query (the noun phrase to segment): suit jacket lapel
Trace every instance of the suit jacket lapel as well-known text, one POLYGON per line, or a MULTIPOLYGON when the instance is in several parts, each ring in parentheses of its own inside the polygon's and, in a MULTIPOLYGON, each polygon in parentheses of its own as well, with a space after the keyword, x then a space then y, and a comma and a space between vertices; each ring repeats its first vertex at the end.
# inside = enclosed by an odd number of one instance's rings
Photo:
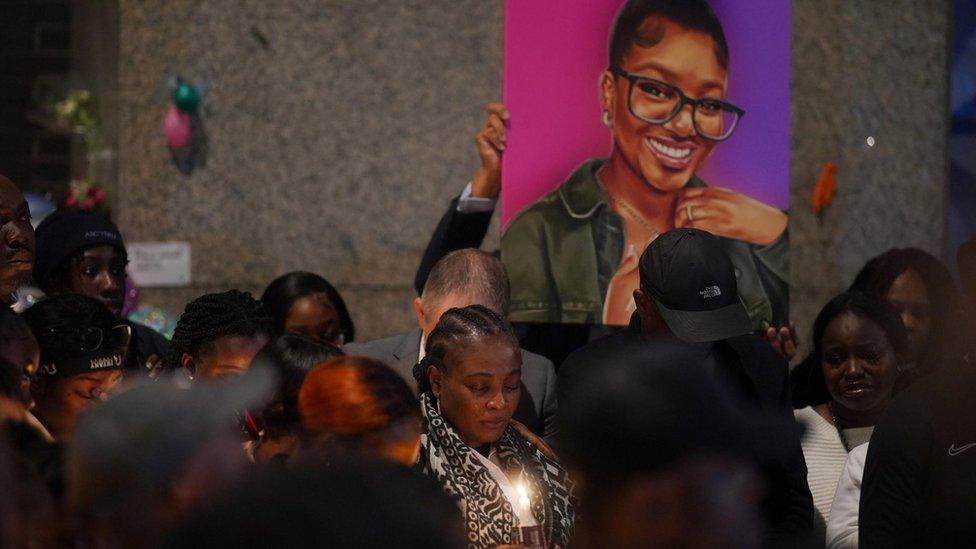
POLYGON ((400 342, 393 352, 393 355, 396 362, 395 366, 400 374, 404 377, 416 392, 417 386, 412 374, 413 368, 418 361, 422 332, 419 327, 404 334, 400 342))

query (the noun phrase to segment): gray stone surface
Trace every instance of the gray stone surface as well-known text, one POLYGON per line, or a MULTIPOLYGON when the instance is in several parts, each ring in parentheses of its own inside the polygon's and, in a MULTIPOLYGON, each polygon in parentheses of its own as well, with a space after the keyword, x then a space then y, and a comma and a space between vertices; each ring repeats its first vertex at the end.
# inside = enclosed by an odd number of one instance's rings
MULTIPOLYGON (((193 245, 193 288, 143 291, 143 300, 178 311, 189 297, 234 286, 257 292, 276 275, 299 268, 320 272, 335 282, 347 299, 363 339, 402 330, 411 324, 412 278, 422 249, 447 200, 466 182, 477 165, 471 139, 482 118, 482 105, 500 97, 502 0, 200 0, 120 0, 118 216, 127 240, 190 240, 193 245), (211 145, 208 165, 183 178, 170 163, 161 128, 165 104, 158 89, 172 71, 207 80, 212 87, 203 111, 211 145)), ((844 0, 794 0, 792 71, 792 308, 804 337, 824 300, 847 285, 865 259, 894 245, 915 245, 941 253, 945 219, 948 2, 937 0, 848 1, 844 0), (824 161, 838 164, 838 197, 820 218, 811 213, 810 194, 824 161), (877 140, 873 149, 864 144, 869 134, 877 140)))
POLYGON ((483 104, 500 96, 501 1, 476 0, 357 1, 122 0, 120 18, 120 166, 119 221, 128 240, 190 240, 193 245, 193 287, 186 290, 146 290, 142 299, 179 312, 187 296, 234 286, 258 291, 273 277, 298 268, 316 271, 335 282, 348 301, 363 337, 374 337, 409 327, 412 278, 428 236, 447 202, 469 179, 477 164, 471 137, 481 122, 483 104), (161 130, 165 104, 157 90, 171 71, 206 80, 212 86, 203 110, 211 149, 206 167, 185 178, 171 165, 161 130))
POLYGON ((847 287, 866 260, 892 247, 918 246, 940 256, 943 250, 946 205, 948 117, 947 112, 950 3, 939 0, 896 0, 880 2, 850 2, 846 0, 793 0, 791 77, 792 109, 791 237, 792 241, 791 315, 798 321, 803 339, 809 339, 814 317, 828 298, 847 287), (812 214, 811 193, 824 162, 831 160, 837 163, 837 195, 834 202, 820 217, 812 214), (868 135, 877 140, 873 148, 866 145, 868 135))

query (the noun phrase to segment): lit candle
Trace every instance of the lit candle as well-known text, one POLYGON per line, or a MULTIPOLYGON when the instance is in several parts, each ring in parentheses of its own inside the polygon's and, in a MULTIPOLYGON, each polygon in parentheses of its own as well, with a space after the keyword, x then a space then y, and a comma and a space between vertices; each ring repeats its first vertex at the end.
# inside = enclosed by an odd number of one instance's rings
POLYGON ((516 490, 518 494, 518 504, 520 515, 521 516, 531 512, 530 507, 531 505, 528 490, 524 482, 519 482, 516 486, 516 490))
MULTIPOLYGON (((515 486, 518 500, 516 504, 520 521, 522 525, 519 530, 520 545, 527 548, 537 549, 541 549, 545 547, 545 539, 541 525, 537 524, 533 526, 525 526, 525 518, 532 517, 531 506, 531 501, 528 488, 524 481, 520 481, 515 486)), ((536 521, 532 519, 533 524, 536 521)))

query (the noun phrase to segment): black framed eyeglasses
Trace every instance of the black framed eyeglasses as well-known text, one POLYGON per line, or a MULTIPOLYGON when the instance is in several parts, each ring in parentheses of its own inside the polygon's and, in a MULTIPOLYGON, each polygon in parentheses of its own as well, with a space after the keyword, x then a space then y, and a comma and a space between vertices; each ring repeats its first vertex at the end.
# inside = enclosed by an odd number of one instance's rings
POLYGON ((617 66, 611 66, 609 70, 613 74, 629 81, 628 108, 633 116, 647 123, 659 125, 669 122, 687 105, 692 105, 692 122, 697 133, 704 138, 714 141, 722 141, 730 137, 740 118, 745 114, 744 110, 728 102, 709 98, 694 99, 689 97, 680 89, 665 82, 628 72, 617 66))

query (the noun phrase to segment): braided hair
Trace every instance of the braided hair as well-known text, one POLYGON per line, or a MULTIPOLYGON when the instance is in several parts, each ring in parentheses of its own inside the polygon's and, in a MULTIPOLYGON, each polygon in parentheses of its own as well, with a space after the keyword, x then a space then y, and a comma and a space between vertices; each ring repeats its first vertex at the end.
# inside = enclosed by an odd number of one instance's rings
POLYGON ((203 353, 208 352, 215 341, 225 335, 251 337, 259 335, 270 335, 272 331, 272 323, 262 304, 248 293, 235 290, 230 290, 222 293, 205 294, 187 305, 176 326, 170 345, 170 351, 167 361, 167 368, 174 369, 181 367, 183 353, 196 357, 203 353))
POLYGON ((467 307, 450 309, 441 316, 435 328, 426 338, 425 358, 413 368, 413 373, 421 393, 431 391, 428 374, 429 368, 433 366, 443 370, 450 367, 445 361, 446 354, 461 343, 482 340, 490 338, 503 338, 516 348, 520 347, 517 338, 510 324, 501 315, 482 305, 472 305, 467 307))

